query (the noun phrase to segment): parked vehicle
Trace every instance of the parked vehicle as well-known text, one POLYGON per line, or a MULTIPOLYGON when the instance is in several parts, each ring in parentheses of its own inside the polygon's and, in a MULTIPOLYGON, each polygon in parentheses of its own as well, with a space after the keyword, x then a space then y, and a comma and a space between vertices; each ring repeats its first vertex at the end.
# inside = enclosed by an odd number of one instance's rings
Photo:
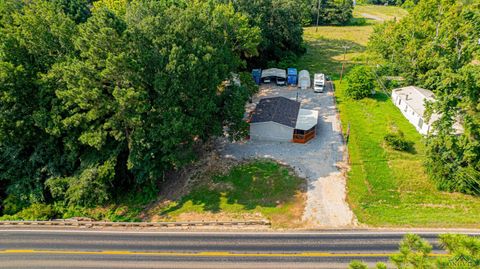
POLYGON ((314 92, 320 93, 324 92, 325 84, 325 75, 321 73, 316 73, 314 76, 314 92))
POLYGON ((287 73, 285 69, 271 68, 269 69, 262 70, 262 74, 261 76, 262 82, 267 84, 273 81, 278 85, 286 85, 287 73))

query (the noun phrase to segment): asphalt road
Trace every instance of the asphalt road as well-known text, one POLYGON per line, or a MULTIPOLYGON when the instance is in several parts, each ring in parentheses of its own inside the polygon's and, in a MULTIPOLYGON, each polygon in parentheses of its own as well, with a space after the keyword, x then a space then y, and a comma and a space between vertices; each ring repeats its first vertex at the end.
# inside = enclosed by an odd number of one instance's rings
MULTIPOLYGON (((399 242, 405 233, 391 232, 333 232, 295 233, 238 233, 184 232, 132 232, 68 231, 18 230, 0 230, 0 268, 332 268, 347 268, 350 261, 354 259, 362 260, 372 264, 379 261, 388 261, 388 256, 397 251, 399 242)), ((435 252, 441 255, 438 246, 437 233, 425 233, 421 236, 433 243, 435 252)))

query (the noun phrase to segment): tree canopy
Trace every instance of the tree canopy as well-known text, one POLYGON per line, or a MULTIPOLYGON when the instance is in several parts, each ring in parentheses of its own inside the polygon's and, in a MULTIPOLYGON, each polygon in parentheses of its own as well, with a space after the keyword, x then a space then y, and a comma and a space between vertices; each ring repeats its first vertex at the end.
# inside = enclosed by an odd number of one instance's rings
POLYGON ((234 137, 244 133, 243 106, 256 90, 249 75, 241 73, 250 57, 258 54, 262 37, 260 28, 252 24, 247 14, 236 12, 232 4, 215 1, 188 1, 182 2, 165 0, 147 1, 101 1, 93 3, 86 1, 37 0, 29 1, 8 0, 0 3, 0 192, 4 213, 13 214, 32 203, 62 201, 72 205, 90 206, 102 203, 127 189, 141 189, 156 188, 167 170, 181 167, 195 159, 195 146, 215 136, 223 135, 225 129, 234 137), (233 73, 240 73, 241 85, 224 82, 233 79, 233 73))
POLYGON ((457 191, 473 194, 480 194, 480 109, 478 102, 480 95, 480 67, 478 63, 480 51, 480 5, 477 1, 433 0, 422 0, 412 9, 409 15, 398 22, 393 21, 377 27, 370 41, 369 48, 380 56, 393 75, 402 75, 408 84, 420 86, 433 91, 436 101, 429 105, 429 115, 435 112, 442 116, 433 125, 433 131, 427 142, 428 149, 427 164, 428 172, 442 190, 457 191), (453 126, 456 122, 464 127, 464 133, 456 134, 453 126))

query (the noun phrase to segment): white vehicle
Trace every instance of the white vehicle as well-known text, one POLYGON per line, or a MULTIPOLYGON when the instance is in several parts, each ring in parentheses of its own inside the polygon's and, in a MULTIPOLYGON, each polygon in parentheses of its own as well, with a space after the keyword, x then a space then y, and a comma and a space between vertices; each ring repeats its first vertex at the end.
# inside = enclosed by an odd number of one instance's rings
POLYGON ((277 77, 276 80, 276 84, 279 86, 283 86, 287 83, 286 82, 285 78, 279 77, 277 77))
POLYGON ((325 84, 325 75, 321 73, 318 73, 314 75, 314 92, 320 93, 324 92, 325 84))

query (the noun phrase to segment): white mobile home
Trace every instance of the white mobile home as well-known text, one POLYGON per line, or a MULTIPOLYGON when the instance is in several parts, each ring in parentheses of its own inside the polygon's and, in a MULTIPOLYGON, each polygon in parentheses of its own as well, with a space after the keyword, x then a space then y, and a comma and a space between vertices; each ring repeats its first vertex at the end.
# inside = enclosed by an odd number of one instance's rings
POLYGON ((431 124, 439 117, 436 114, 432 115, 431 120, 427 123, 424 117, 425 109, 425 102, 430 100, 430 102, 434 101, 434 95, 431 91, 420 88, 413 86, 410 86, 402 88, 394 89, 392 92, 392 100, 396 106, 400 109, 404 116, 414 125, 418 132, 424 135, 428 134, 430 132, 431 124))
MULTIPOLYGON (((435 102, 434 93, 428 90, 413 86, 409 86, 407 87, 400 88, 392 90, 392 100, 396 106, 400 109, 403 114, 415 127, 420 134, 425 135, 434 133, 431 129, 432 123, 439 119, 440 115, 436 113, 432 114, 428 123, 425 118, 426 102, 435 102)), ((458 121, 453 125, 454 133, 456 134, 460 134, 464 132, 463 125, 458 121)))

